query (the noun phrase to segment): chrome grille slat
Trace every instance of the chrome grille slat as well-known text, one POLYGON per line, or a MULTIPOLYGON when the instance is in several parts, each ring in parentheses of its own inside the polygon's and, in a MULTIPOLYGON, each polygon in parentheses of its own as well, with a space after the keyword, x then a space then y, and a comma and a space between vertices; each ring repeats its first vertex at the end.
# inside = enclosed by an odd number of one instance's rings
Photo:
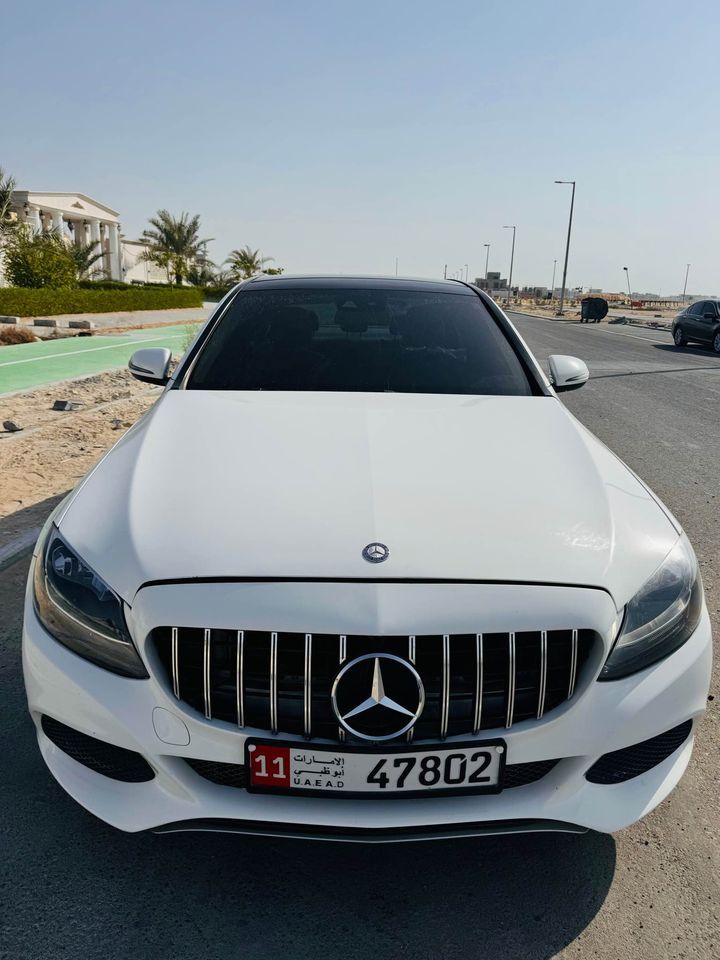
POLYGON ((442 642, 442 681, 441 704, 440 738, 444 740, 447 736, 448 726, 450 694, 450 635, 443 635, 442 642))
MULTIPOLYGON (((221 721, 259 733, 334 740, 352 739, 339 729, 329 693, 338 670, 354 658, 384 651, 413 663, 425 687, 425 709, 403 740, 430 741, 463 735, 480 735, 525 721, 541 720, 577 694, 591 651, 603 645, 602 634, 587 629, 559 628, 532 631, 390 636, 319 634, 223 628, 170 626, 155 628, 147 640, 157 648, 159 669, 164 672, 169 695, 190 706, 209 721, 221 721)), ((368 696, 367 690, 359 683, 358 703, 368 696)))
POLYGON ((473 728, 473 733, 477 734, 480 730, 482 718, 482 708, 483 686, 484 677, 483 674, 483 660, 484 656, 483 643, 483 634, 476 634, 476 648, 475 652, 476 666, 475 699, 475 706, 473 728))
POLYGON ((516 662, 515 633, 511 631, 508 635, 508 686, 507 701, 506 728, 511 728, 513 721, 515 702, 516 670, 516 662))
MULTIPOLYGON (((408 637, 408 658, 411 663, 415 664, 416 660, 416 645, 415 647, 416 638, 413 634, 408 637)), ((406 738, 407 742, 412 742, 414 735, 414 727, 411 727, 406 734, 406 738)))
POLYGON ((180 699, 179 680, 178 645, 178 628, 174 626, 171 630, 171 651, 173 692, 176 699, 180 699))
POLYGON ((270 717, 271 731, 273 735, 278 733, 277 712, 277 695, 278 691, 277 664, 277 657, 278 641, 276 632, 271 632, 270 638, 270 717))
POLYGON ((304 684, 304 734, 307 739, 310 739, 312 734, 312 634, 305 634, 304 684))
POLYGON ((236 705, 237 721, 238 727, 244 727, 244 631, 238 629, 236 641, 236 675, 235 679, 236 687, 236 705))
POLYGON ((571 652, 570 677, 568 691, 568 700, 572 697, 575 689, 577 666, 577 656, 578 634, 577 629, 573 629, 571 643, 572 647, 571 652))
POLYGON ((538 696, 538 702, 537 719, 541 719, 544 713, 546 692, 547 676, 547 631, 541 631, 540 648, 540 676, 538 696))
POLYGON ((205 716, 208 720, 212 718, 211 690, 210 679, 211 636, 211 629, 204 629, 203 652, 203 680, 204 708, 205 716))
MULTIPOLYGON (((345 661, 347 654, 347 639, 346 635, 339 635, 339 663, 341 664, 345 661)), ((345 730, 340 726, 338 726, 338 737, 341 742, 344 742, 346 738, 345 730)))

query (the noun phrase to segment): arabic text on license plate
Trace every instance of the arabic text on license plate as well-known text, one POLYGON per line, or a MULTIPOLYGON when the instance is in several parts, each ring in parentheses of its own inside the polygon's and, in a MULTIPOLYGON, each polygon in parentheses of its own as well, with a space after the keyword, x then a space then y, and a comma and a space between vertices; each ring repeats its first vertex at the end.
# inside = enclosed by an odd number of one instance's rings
POLYGON ((505 756, 504 741, 486 741, 470 745, 462 744, 439 748, 433 745, 408 749, 396 747, 372 750, 344 746, 313 748, 306 744, 288 744, 251 740, 246 743, 246 763, 249 769, 249 790, 266 792, 304 792, 328 796, 347 795, 409 796, 432 793, 471 792, 498 792, 501 788, 505 756))

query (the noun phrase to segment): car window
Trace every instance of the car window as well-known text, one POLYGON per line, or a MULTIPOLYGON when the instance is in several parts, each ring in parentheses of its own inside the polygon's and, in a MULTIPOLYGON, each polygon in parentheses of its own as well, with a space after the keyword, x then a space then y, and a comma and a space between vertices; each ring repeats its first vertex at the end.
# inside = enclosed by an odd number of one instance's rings
POLYGON ((300 391, 395 392, 449 394, 530 395, 539 391, 508 339, 479 297, 472 293, 441 293, 365 288, 247 290, 239 293, 201 350, 186 382, 186 389, 300 391))
POLYGON ((692 316, 696 316, 701 317, 704 311, 704 302, 701 301, 694 304, 689 308, 688 313, 692 316))

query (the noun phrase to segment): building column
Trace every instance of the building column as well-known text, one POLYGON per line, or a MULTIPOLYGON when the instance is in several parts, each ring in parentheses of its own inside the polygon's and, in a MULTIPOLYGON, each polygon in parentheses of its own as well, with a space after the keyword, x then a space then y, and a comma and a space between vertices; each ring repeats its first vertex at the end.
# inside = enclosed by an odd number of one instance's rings
POLYGON ((52 213, 52 225, 53 231, 57 233, 64 240, 64 221, 62 212, 56 211, 52 213))
POLYGON ((42 231, 42 226, 39 209, 38 207, 29 205, 25 221, 34 232, 38 233, 42 231))
MULTIPOLYGON (((96 253, 101 248, 100 221, 93 219, 89 220, 90 228, 90 239, 93 245, 93 253, 96 253)), ((91 266, 89 273, 90 277, 92 278, 96 277, 100 270, 100 259, 91 266)))
POLYGON ((109 230, 110 268, 110 275, 113 280, 122 280, 122 272, 120 259, 119 226, 117 223, 109 223, 109 230))

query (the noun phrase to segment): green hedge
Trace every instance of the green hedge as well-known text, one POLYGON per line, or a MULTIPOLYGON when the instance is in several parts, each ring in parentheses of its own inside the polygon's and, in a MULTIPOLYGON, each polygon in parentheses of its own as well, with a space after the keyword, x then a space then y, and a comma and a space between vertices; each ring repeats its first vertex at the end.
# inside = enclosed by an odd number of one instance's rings
POLYGON ((207 286, 203 288, 205 301, 219 302, 229 291, 234 285, 229 286, 207 286))
POLYGON ((198 287, 168 288, 141 287, 115 290, 81 289, 12 288, 0 288, 0 315, 30 317, 66 314, 95 313, 201 307, 203 302, 203 289, 198 287))

